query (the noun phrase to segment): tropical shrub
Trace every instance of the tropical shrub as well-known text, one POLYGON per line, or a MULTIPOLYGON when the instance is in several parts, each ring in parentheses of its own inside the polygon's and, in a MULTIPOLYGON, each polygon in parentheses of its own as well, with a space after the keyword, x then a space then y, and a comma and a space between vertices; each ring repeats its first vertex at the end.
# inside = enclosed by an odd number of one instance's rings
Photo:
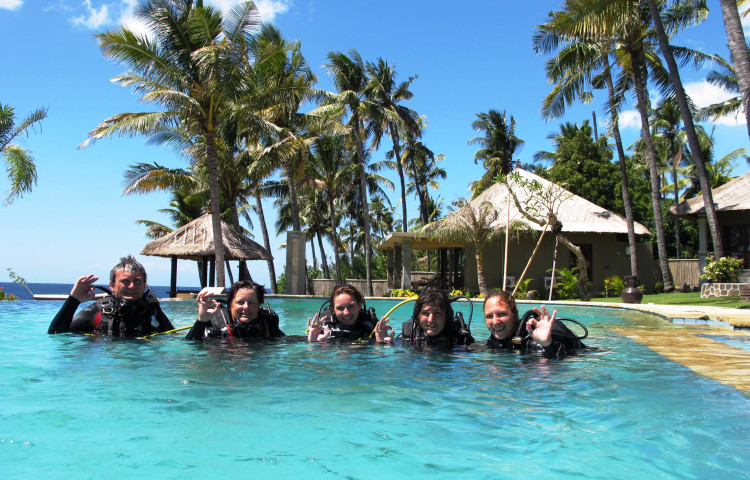
POLYGON ((417 297, 418 295, 412 291, 408 289, 393 289, 392 294, 391 292, 391 297, 417 297))
POLYGON ((527 293, 529 289, 529 285, 533 280, 532 278, 528 278, 518 282, 516 291, 514 295, 515 299, 526 299, 527 293))
POLYGON ((734 283, 738 281, 740 272, 743 266, 743 261, 741 258, 733 257, 723 257, 717 260, 710 260, 704 269, 704 274, 700 276, 701 279, 705 279, 714 282, 719 282, 734 283))
MULTIPOLYGON (((555 272, 556 278, 553 291, 553 299, 562 300, 579 299, 577 284, 578 281, 577 274, 578 267, 573 267, 571 268, 564 268, 556 269, 555 272)), ((552 273, 552 268, 547 271, 552 273)))
POLYGON ((18 297, 13 294, 8 294, 4 291, 4 287, 0 287, 0 301, 14 301, 18 300, 18 297))
POLYGON ((624 282, 621 277, 615 275, 605 278, 603 286, 604 286, 605 299, 611 296, 615 297, 619 295, 621 291, 625 288, 624 282))

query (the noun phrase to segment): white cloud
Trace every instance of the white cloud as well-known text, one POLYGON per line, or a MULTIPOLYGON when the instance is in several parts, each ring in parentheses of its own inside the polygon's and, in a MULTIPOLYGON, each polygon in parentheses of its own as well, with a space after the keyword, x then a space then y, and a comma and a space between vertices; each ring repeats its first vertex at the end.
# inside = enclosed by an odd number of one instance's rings
MULTIPOLYGON (((706 81, 690 83, 684 85, 686 91, 697 107, 702 108, 712 104, 719 103, 735 96, 735 95, 721 88, 706 81)), ((738 126, 745 125, 745 118, 741 111, 736 115, 722 117, 715 121, 710 122, 716 124, 730 126, 738 126)))
MULTIPOLYGON (((276 15, 288 11, 292 4, 291 0, 255 0, 255 4, 260 14, 262 21, 267 22, 273 21, 276 15)), ((216 6, 222 10, 222 12, 226 12, 229 10, 235 5, 242 2, 235 0, 210 0, 208 3, 216 6)))
POLYGON ((625 128, 634 128, 640 130, 641 126, 641 121, 639 112, 636 110, 628 110, 620 113, 619 118, 619 127, 624 129, 625 128))
POLYGON ((0 9, 4 9, 13 10, 17 8, 20 8, 23 4, 23 0, 0 0, 0 9))
POLYGON ((85 0, 82 6, 86 9, 86 14, 81 16, 72 18, 71 20, 73 24, 83 26, 90 29, 98 29, 107 24, 111 23, 109 16, 109 11, 107 5, 105 4, 98 8, 93 7, 90 0, 85 0))

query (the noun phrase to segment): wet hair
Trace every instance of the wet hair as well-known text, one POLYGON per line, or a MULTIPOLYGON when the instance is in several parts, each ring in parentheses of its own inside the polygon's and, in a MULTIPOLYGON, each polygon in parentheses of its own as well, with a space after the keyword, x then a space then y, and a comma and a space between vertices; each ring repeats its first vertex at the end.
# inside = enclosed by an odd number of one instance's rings
POLYGON ((334 298, 340 295, 345 294, 351 296, 361 307, 364 302, 364 298, 362 294, 356 288, 351 285, 347 284, 339 285, 334 287, 330 297, 331 309, 334 305, 334 298))
POLYGON ((146 271, 142 264, 135 259, 131 254, 125 257, 121 257, 119 263, 113 267, 110 273, 110 284, 115 284, 116 275, 118 271, 124 271, 130 273, 139 273, 142 277, 145 284, 147 280, 146 271))
POLYGON ((244 289, 254 290, 255 291, 259 306, 264 303, 265 287, 254 282, 250 280, 244 280, 242 281, 238 281, 233 284, 229 290, 227 294, 227 304, 231 307, 233 301, 235 297, 239 290, 244 289))
POLYGON ((513 328, 517 328, 519 319, 518 310, 515 299, 511 293, 507 291, 503 290, 495 290, 487 295, 484 300, 483 307, 483 311, 489 299, 495 298, 504 303, 509 307, 515 319, 516 326, 513 328))
POLYGON ((434 286, 427 286, 420 294, 415 303, 412 319, 415 327, 419 327, 419 316, 424 304, 435 304, 444 311, 445 325, 442 331, 447 333, 448 329, 452 329, 454 313, 451 304, 450 299, 444 291, 434 286))

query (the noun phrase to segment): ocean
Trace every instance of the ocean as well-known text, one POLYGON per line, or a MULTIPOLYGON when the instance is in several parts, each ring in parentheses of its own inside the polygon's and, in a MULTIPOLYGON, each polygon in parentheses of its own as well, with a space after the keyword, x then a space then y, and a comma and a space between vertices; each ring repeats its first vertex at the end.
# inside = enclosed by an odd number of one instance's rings
MULTIPOLYGON (((30 289, 33 294, 53 294, 66 295, 70 293, 73 283, 27 283, 28 290, 19 284, 11 282, 0 282, 0 287, 4 290, 6 294, 12 294, 18 297, 22 300, 33 300, 33 295, 29 291, 30 289)), ((149 285, 158 298, 168 298, 170 286, 157 286, 149 285)), ((187 287, 177 286, 178 291, 192 291, 196 292, 200 291, 200 287, 187 287)), ((99 285, 107 286, 106 282, 100 282, 99 285)))

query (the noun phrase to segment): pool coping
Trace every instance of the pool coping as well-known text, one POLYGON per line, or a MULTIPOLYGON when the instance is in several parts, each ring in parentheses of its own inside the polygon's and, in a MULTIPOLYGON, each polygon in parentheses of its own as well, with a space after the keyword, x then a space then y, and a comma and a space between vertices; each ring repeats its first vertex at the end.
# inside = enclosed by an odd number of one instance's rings
MULTIPOLYGON (((677 324, 705 325, 738 329, 750 329, 750 310, 723 307, 684 305, 660 305, 651 303, 643 304, 620 303, 588 301, 546 301, 516 300, 516 304, 527 305, 562 304, 580 306, 591 306, 634 310, 656 315, 677 324)), ((306 295, 266 294, 267 298, 279 297, 300 298, 328 298, 324 297, 306 295)), ((368 300, 407 300, 410 298, 400 297, 367 297, 368 300)), ((471 299, 475 302, 482 302, 482 299, 471 299)))

